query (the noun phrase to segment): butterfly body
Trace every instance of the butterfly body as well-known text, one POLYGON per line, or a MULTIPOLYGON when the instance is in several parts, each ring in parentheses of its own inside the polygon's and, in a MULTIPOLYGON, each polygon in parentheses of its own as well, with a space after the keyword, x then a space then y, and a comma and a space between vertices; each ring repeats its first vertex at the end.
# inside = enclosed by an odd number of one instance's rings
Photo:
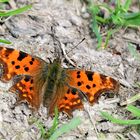
POLYGON ((52 63, 48 64, 43 60, 37 57, 34 57, 28 54, 21 51, 15 50, 10 48, 0 47, 0 62, 3 66, 3 73, 1 77, 2 81, 6 82, 14 78, 16 79, 13 85, 10 89, 10 91, 18 93, 19 99, 21 101, 25 100, 34 108, 37 110, 39 109, 41 103, 48 108, 48 113, 49 115, 53 114, 55 106, 57 106, 60 112, 62 111, 68 114, 68 115, 72 115, 72 111, 76 109, 83 109, 83 101, 84 97, 91 105, 97 100, 97 98, 100 94, 104 92, 118 92, 119 88, 119 82, 110 77, 97 73, 99 72, 94 72, 76 69, 66 69, 62 68, 59 59, 55 59, 52 63), (19 76, 21 78, 15 78, 19 76))
POLYGON ((60 89, 61 87, 61 91, 65 85, 66 87, 66 81, 67 83, 66 78, 67 80, 65 71, 61 66, 61 64, 59 60, 54 60, 53 63, 52 63, 48 65, 48 69, 46 78, 45 82, 43 86, 43 105, 49 108, 50 112, 52 113, 55 107, 56 105, 57 107, 57 102, 64 96, 64 92, 58 92, 60 89))

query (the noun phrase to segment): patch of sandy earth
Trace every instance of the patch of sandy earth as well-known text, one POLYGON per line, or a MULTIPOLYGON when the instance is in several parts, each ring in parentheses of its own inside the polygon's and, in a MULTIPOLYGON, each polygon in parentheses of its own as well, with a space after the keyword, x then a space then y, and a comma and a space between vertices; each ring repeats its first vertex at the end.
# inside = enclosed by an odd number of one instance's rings
MULTIPOLYGON (((53 41, 51 27, 55 28, 55 34, 64 46, 66 53, 84 38, 87 38, 79 46, 74 49, 68 54, 69 58, 75 61, 77 67, 84 69, 101 72, 103 74, 111 76, 115 78, 120 81, 123 85, 120 90, 119 95, 115 95, 112 99, 105 96, 101 97, 98 104, 91 106, 87 103, 85 103, 85 111, 75 111, 73 116, 80 116, 82 123, 78 128, 62 136, 60 139, 68 139, 72 140, 77 139, 97 140, 99 136, 98 137, 99 132, 107 132, 105 135, 105 139, 117 139, 117 136, 120 135, 125 138, 128 133, 124 133, 126 127, 113 124, 108 122, 104 122, 100 115, 100 111, 107 111, 120 117, 125 118, 125 109, 121 109, 117 104, 122 101, 131 96, 137 93, 138 88, 133 89, 134 84, 140 79, 139 72, 139 62, 134 60, 130 55, 127 48, 127 42, 122 39, 123 34, 117 35, 109 43, 110 49, 97 51, 96 48, 97 45, 96 38, 91 38, 90 34, 89 25, 89 20, 82 18, 81 15, 82 5, 80 2, 75 0, 71 1, 61 0, 62 1, 54 0, 51 1, 47 0, 38 0, 34 1, 30 1, 34 4, 32 10, 20 15, 12 17, 4 23, 0 29, 2 31, 0 37, 3 38, 8 39, 14 44, 10 46, 19 50, 22 50, 28 53, 38 56, 47 61, 49 60, 46 58, 54 59, 55 57, 54 48, 58 48, 58 45, 53 41), (121 55, 112 54, 114 49, 120 52, 121 55), (124 134, 123 136, 122 131, 124 134)), ((6 84, 0 82, 0 139, 12 140, 22 140, 24 139, 29 140, 36 139, 40 139, 40 133, 38 128, 35 123, 31 124, 29 122, 38 118, 48 129, 52 123, 52 119, 47 117, 47 108, 41 107, 38 113, 34 116, 26 104, 22 104, 12 109, 12 105, 16 102, 16 95, 9 92, 8 93, 8 89, 12 83, 6 84)), ((21 6, 29 3, 22 0, 18 0, 16 5, 21 6)), ((60 123, 64 123, 68 121, 68 120, 65 116, 61 115, 60 118, 60 123)), ((68 67, 70 66, 63 62, 62 65, 64 67, 68 67)), ((132 32, 133 35, 139 36, 140 33, 132 32)), ((88 17, 88 15, 85 11, 82 16, 88 17)))

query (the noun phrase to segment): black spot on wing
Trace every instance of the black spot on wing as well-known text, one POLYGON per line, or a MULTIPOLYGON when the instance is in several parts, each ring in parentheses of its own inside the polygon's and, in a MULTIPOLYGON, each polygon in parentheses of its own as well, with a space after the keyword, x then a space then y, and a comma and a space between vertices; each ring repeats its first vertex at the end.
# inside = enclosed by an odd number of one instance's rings
POLYGON ((76 88, 72 88, 71 92, 73 95, 77 95, 76 94, 77 89, 76 88))
POLYGON ((31 84, 33 84, 33 78, 31 81, 31 84))
POLYGON ((77 78, 78 78, 82 77, 80 75, 80 71, 78 71, 77 74, 77 78))
POLYGON ((20 69, 20 66, 18 65, 15 66, 16 69, 20 69))
POLYGON ((7 57, 10 55, 8 54, 4 55, 7 57))
POLYGON ((11 64, 14 65, 15 65, 15 61, 11 61, 11 64))
POLYGON ((70 93, 70 89, 68 89, 67 92, 68 95, 70 93))
MULTIPOLYGON (((25 82, 27 82, 30 81, 30 79, 31 77, 30 76, 26 76, 24 79, 25 82)), ((32 81, 32 80, 31 80, 32 81)))
POLYGON ((86 85, 86 88, 88 89, 92 88, 88 85, 86 85))
POLYGON ((30 90, 33 90, 33 87, 30 87, 30 90))
POLYGON ((21 61, 26 57, 29 55, 25 53, 21 51, 20 50, 18 58, 16 59, 20 61, 21 61))
POLYGON ((83 84, 81 82, 77 82, 77 85, 80 86, 83 84))
POLYGON ((81 74, 80 73, 80 71, 77 71, 77 75, 81 74))
POLYGON ((33 65, 33 61, 28 62, 31 64, 29 65, 33 65))
POLYGON ((30 70, 28 69, 30 68, 26 67, 23 69, 27 72, 30 70))
POLYGON ((96 84, 93 84, 93 87, 96 87, 96 84))
POLYGON ((86 71, 85 74, 86 74, 89 81, 93 81, 93 78, 94 72, 86 71))
POLYGON ((77 78, 80 78, 82 76, 78 75, 77 74, 77 78))

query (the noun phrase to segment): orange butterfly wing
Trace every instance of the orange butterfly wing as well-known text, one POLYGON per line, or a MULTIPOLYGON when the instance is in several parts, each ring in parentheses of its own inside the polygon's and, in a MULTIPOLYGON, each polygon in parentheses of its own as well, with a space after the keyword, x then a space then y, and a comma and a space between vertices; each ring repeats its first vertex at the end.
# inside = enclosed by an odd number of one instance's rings
POLYGON ((17 91, 18 93, 19 91, 19 99, 20 101, 25 100, 29 102, 32 107, 39 108, 41 100, 41 96, 38 94, 41 94, 41 89, 45 81, 45 80, 41 74, 41 73, 44 67, 45 70, 46 63, 42 60, 38 58, 34 57, 33 57, 30 55, 21 51, 18 51, 11 48, 0 47, 0 62, 3 66, 3 73, 1 77, 1 80, 5 82, 6 82, 12 79, 12 78, 16 78, 14 80, 15 82, 13 86, 12 86, 10 90, 13 92, 17 91))
POLYGON ((77 109, 83 109, 82 96, 80 96, 80 92, 75 88, 72 88, 66 85, 65 86, 59 87, 57 89, 55 95, 53 99, 50 103, 49 107, 48 108, 48 115, 53 115, 54 113, 54 109, 57 105, 59 112, 65 112, 67 115, 72 116, 72 112, 77 109))
POLYGON ((11 48, 0 47, 0 62, 3 66, 4 73, 3 74, 1 78, 1 80, 6 81, 4 82, 8 81, 16 75, 20 75, 22 74, 29 75, 33 75, 34 73, 34 69, 35 71, 40 69, 44 64, 43 60, 42 60, 38 58, 34 58, 30 55, 21 51, 13 50, 15 49, 11 48))
POLYGON ((92 105, 95 101, 96 103, 97 98, 101 93, 106 92, 118 92, 119 88, 119 82, 110 77, 100 74, 96 72, 87 71, 79 70, 66 70, 67 76, 68 87, 66 88, 64 97, 62 98, 58 104, 59 110, 62 111, 66 112, 67 114, 71 115, 72 111, 76 109, 80 109, 83 108, 83 104, 82 101, 83 97, 87 97, 86 98, 89 102, 92 105))
POLYGON ((68 70, 67 74, 71 76, 70 78, 69 85, 78 89, 82 91, 86 96, 89 102, 92 104, 96 101, 96 99, 100 93, 105 92, 118 92, 119 88, 119 84, 118 81, 117 81, 112 78, 111 77, 100 74, 97 72, 86 71, 76 70, 68 70))

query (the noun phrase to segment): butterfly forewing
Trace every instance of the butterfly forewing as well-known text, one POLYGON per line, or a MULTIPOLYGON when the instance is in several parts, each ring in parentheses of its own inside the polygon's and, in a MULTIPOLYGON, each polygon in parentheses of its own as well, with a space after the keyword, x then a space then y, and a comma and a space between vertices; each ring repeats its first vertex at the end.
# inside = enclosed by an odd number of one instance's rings
POLYGON ((36 58, 35 58, 28 54, 21 51, 16 50, 12 48, 10 48, 0 47, 0 62, 3 66, 3 71, 4 71, 2 76, 1 79, 2 80, 6 82, 7 81, 8 81, 16 75, 26 74, 27 75, 32 75, 34 72, 35 71, 39 70, 44 64, 43 60, 36 58))
POLYGON ((93 104, 96 100, 100 93, 105 92, 118 92, 119 88, 119 82, 110 77, 100 74, 96 72, 87 71, 81 70, 67 70, 67 73, 69 81, 68 84, 72 87, 79 89, 87 98, 90 103, 93 104))

